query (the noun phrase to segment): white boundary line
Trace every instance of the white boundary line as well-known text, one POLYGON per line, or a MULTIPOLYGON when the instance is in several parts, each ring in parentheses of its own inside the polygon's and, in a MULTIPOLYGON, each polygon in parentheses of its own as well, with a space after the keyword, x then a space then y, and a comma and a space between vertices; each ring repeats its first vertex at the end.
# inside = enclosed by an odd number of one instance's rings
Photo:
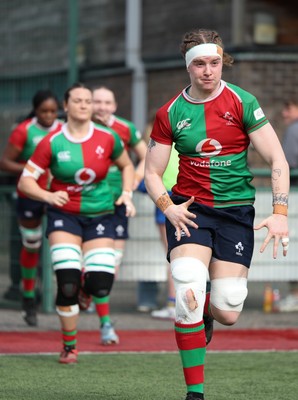
MULTIPOLYGON (((177 354, 178 356, 178 351, 166 351, 160 350, 162 351, 107 351, 103 352, 99 351, 79 351, 79 355, 94 355, 92 354, 101 355, 111 355, 132 354, 136 355, 138 354, 142 355, 147 354, 177 354)), ((274 349, 262 350, 257 349, 253 350, 213 350, 207 351, 207 354, 231 354, 236 353, 234 354, 245 353, 298 353, 298 349, 282 350, 278 349, 274 349)), ((61 352, 40 352, 36 353, 0 353, 0 356, 48 356, 59 355, 61 352)))

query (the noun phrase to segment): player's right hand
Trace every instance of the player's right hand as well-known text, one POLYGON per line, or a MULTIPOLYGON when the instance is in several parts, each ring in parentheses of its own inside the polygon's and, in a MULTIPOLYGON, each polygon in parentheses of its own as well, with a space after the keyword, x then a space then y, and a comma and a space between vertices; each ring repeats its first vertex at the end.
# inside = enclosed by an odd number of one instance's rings
POLYGON ((184 203, 177 205, 173 204, 167 207, 164 213, 165 215, 176 229, 177 239, 180 242, 182 229, 189 238, 191 235, 189 231, 187 226, 190 226, 196 229, 199 227, 192 219, 196 218, 195 214, 188 211, 188 207, 194 202, 194 197, 192 197, 184 203))
POLYGON ((69 201, 69 196, 67 192, 65 191, 58 191, 54 192, 49 192, 47 202, 51 205, 55 206, 62 207, 69 201))

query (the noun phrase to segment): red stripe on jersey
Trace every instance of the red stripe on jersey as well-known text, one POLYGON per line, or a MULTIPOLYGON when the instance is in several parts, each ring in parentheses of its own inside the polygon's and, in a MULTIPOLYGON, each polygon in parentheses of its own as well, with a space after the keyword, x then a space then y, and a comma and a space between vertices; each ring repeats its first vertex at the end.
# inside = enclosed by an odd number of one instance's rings
POLYGON ((128 145, 131 139, 131 133, 129 128, 125 123, 120 120, 118 120, 116 116, 113 116, 113 121, 111 125, 109 125, 109 128, 113 129, 120 137, 122 140, 124 144, 126 150, 128 150, 129 146, 130 145, 128 145))
POLYGON ((243 117, 243 108, 242 104, 234 93, 226 90, 212 102, 207 102, 204 107, 205 114, 206 136, 208 138, 217 140, 221 146, 221 150, 218 156, 224 156, 228 154, 233 154, 240 153, 246 150, 249 144, 249 139, 242 121, 243 117), (231 96, 234 97, 235 102, 231 101, 231 96))
POLYGON ((181 94, 181 93, 173 98, 158 110, 153 126, 152 131, 150 137, 155 140, 159 143, 168 145, 172 145, 173 140, 172 133, 172 128, 170 124, 169 117, 169 110, 173 104, 178 98, 181 94))
POLYGON ((177 178, 177 183, 172 190, 174 194, 186 197, 185 196, 186 193, 190 193, 194 196, 197 202, 205 204, 212 207, 214 203, 213 198, 211 195, 210 169, 208 167, 204 168, 200 168, 200 174, 198 174, 198 166, 201 162, 205 164, 209 162, 209 158, 204 159, 196 157, 192 157, 184 156, 180 155, 180 163, 179 174, 177 178))
POLYGON ((9 138, 9 143, 13 145, 15 147, 22 151, 24 147, 27 140, 28 128, 27 130, 28 127, 31 123, 32 119, 30 119, 24 121, 17 126, 12 132, 9 138))
POLYGON ((107 174, 109 168, 111 164, 111 156, 113 151, 115 140, 113 135, 97 128, 94 128, 93 134, 91 138, 81 144, 82 148, 82 153, 84 165, 85 168, 89 168, 95 171, 96 175, 95 182, 98 182, 104 179, 107 174))

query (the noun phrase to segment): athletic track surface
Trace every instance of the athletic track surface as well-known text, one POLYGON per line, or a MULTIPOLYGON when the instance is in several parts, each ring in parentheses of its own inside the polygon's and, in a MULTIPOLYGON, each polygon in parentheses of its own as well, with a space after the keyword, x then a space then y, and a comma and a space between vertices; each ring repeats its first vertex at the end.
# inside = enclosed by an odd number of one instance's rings
MULTIPOLYGON (((264 329, 259 330, 221 330, 215 331, 211 342, 208 347, 208 351, 298 351, 298 329, 286 329, 282 330, 264 329)), ((130 331, 121 331, 117 331, 120 337, 120 344, 111 346, 104 346, 99 343, 99 331, 80 331, 78 334, 78 350, 82 352, 102 353, 113 352, 176 352, 177 349, 173 330, 159 331, 146 330, 130 331)), ((38 332, 33 331, 27 332, 0 332, 0 355, 9 354, 17 354, 58 353, 61 348, 61 337, 60 332, 56 331, 38 332)))

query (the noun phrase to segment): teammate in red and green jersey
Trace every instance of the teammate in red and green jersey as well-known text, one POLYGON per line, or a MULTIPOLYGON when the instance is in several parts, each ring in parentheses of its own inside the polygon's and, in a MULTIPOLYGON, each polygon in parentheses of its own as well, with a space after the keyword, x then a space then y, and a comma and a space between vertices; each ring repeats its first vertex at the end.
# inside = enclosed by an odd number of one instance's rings
POLYGON ((39 144, 27 163, 19 182, 19 187, 26 195, 49 204, 47 212, 48 222, 46 233, 49 239, 52 263, 57 279, 56 309, 61 321, 63 348, 58 362, 66 364, 77 362, 77 321, 79 313, 79 304, 82 309, 87 308, 92 295, 101 298, 106 297, 111 292, 115 271, 115 260, 113 218, 115 201, 106 178, 110 163, 115 163, 122 173, 122 191, 115 204, 124 204, 126 216, 134 216, 135 210, 130 194, 132 190, 134 178, 134 168, 119 136, 109 129, 97 126, 91 121, 92 111, 92 91, 82 84, 75 84, 66 91, 64 98, 64 108, 67 115, 67 121, 57 133, 48 135, 39 144), (38 185, 37 179, 49 168, 52 176, 50 190, 45 190, 38 185))
MULTIPOLYGON (((124 144, 125 148, 128 152, 133 151, 138 159, 138 164, 135 171, 135 180, 133 190, 137 188, 144 175, 144 163, 147 147, 145 142, 142 138, 140 133, 132 122, 115 115, 117 109, 117 105, 113 91, 103 86, 93 88, 93 121, 98 124, 111 128, 120 136, 124 144)), ((115 344, 119 343, 119 338, 111 322, 109 302, 109 297, 99 299, 94 298, 95 307, 100 320, 101 342, 106 345, 115 344)), ((125 242, 128 238, 128 222, 123 205, 115 205, 114 223, 116 262, 116 269, 118 269, 122 260, 125 246, 125 242)), ((121 192, 122 180, 120 172, 116 165, 111 165, 107 177, 108 182, 116 200, 119 196, 121 192)))
POLYGON ((177 345, 180 353, 187 390, 186 400, 204 399, 204 365, 206 346, 211 339, 213 318, 225 325, 231 325, 236 322, 242 310, 247 293, 247 278, 253 252, 254 234, 254 208, 255 190, 251 184, 252 176, 247 165, 247 150, 250 142, 272 169, 273 214, 260 223, 255 229, 266 227, 268 231, 259 251, 263 252, 270 240, 274 240, 273 257, 277 257, 278 245, 281 240, 284 256, 286 256, 289 244, 287 214, 289 183, 289 168, 277 136, 254 96, 236 86, 225 82, 221 79, 223 65, 231 65, 233 60, 223 49, 223 43, 217 32, 203 29, 185 33, 181 46, 191 84, 157 112, 146 157, 145 181, 148 192, 155 203, 165 213, 168 244, 168 255, 176 290, 176 312, 175 331, 177 345), (162 176, 168 161, 173 144, 179 154, 179 171, 176 185, 172 188, 173 196, 169 196, 162 181, 162 176), (206 295, 206 281, 209 274, 211 283, 211 293, 206 295))
MULTIPOLYGON (((15 127, 10 136, 6 147, 0 161, 0 166, 2 170, 15 174, 20 175, 27 161, 33 153, 38 143, 48 134, 58 131, 61 127, 62 123, 57 119, 59 104, 55 95, 49 90, 39 90, 34 96, 32 100, 33 106, 33 110, 27 118, 15 127)), ((42 231, 41 220, 45 210, 45 203, 30 199, 17 189, 17 214, 22 241, 22 246, 20 256, 20 260, 22 283, 22 312, 25 322, 30 326, 37 326, 37 318, 35 293, 39 259, 39 253, 42 242, 42 231)), ((46 173, 40 177, 39 184, 46 189, 48 182, 48 174, 46 173)))

